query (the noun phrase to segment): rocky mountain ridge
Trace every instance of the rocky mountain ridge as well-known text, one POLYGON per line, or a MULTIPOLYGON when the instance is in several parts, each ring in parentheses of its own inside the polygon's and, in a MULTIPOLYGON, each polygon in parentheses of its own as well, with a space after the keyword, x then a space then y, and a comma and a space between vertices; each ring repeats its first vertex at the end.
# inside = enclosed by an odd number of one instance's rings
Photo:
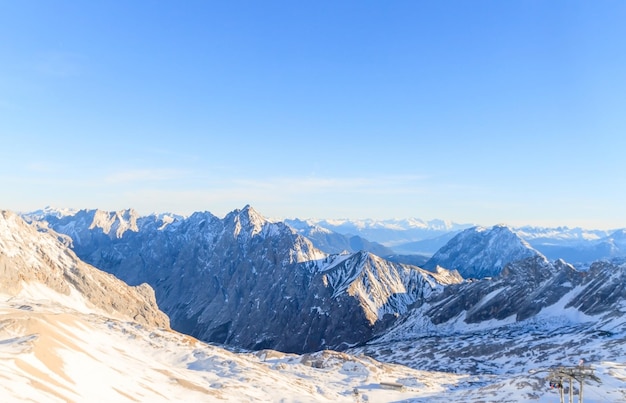
MULTIPOLYGON (((300 234, 308 238, 319 249, 329 254, 365 250, 383 257, 401 255, 395 260, 410 264, 425 261, 424 256, 430 257, 461 231, 477 225, 471 224, 459 224, 442 220, 429 220, 413 219, 376 220, 370 219, 357 220, 343 219, 287 219, 283 222, 295 229, 300 234), (418 258, 409 258, 415 254, 418 258)), ((585 270, 593 261, 626 256, 625 229, 602 230, 581 228, 524 226, 518 227, 506 226, 550 260, 563 259, 585 270)), ((48 220, 54 220, 64 216, 77 214, 76 210, 47 208, 24 214, 24 218, 38 220, 44 217, 48 220)), ((165 226, 176 220, 181 220, 187 217, 168 213, 147 215, 163 221, 165 226)), ((129 209, 118 212, 99 212, 114 220, 117 214, 134 215, 138 214, 129 209)), ((129 223, 120 223, 123 231, 127 229, 129 223)), ((146 217, 137 217, 140 221, 146 217)), ((89 210, 93 215, 96 210, 89 210)))
POLYGON ((167 222, 158 216, 136 217, 131 212, 107 213, 83 210, 73 215, 53 216, 46 220, 51 227, 72 237, 73 249, 86 261, 132 284, 147 282, 154 287, 159 306, 169 315, 174 328, 204 340, 253 349, 272 348, 284 351, 307 352, 328 348, 341 348, 365 342, 388 327, 416 301, 434 292, 440 292, 443 284, 462 281, 460 277, 444 270, 433 273, 411 266, 390 262, 365 252, 329 255, 318 250, 306 239, 282 222, 270 222, 248 205, 220 219, 207 212, 194 214, 186 218, 175 217, 167 222), (105 225, 93 224, 100 217, 124 221, 127 225, 116 225, 104 219, 105 225))
POLYGON ((579 271, 563 261, 550 262, 538 255, 527 259, 507 264, 499 276, 447 286, 445 290, 414 309, 384 335, 359 348, 351 349, 351 353, 364 353, 384 361, 391 361, 423 369, 458 372, 502 374, 507 373, 521 373, 552 365, 574 365, 582 359, 589 364, 624 356, 624 339, 626 332, 626 264, 597 262, 587 271, 579 271))

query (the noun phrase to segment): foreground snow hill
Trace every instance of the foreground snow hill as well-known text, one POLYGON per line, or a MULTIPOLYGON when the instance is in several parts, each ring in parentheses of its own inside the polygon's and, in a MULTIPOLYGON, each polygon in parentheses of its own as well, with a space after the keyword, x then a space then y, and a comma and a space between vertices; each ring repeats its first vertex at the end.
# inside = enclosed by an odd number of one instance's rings
POLYGON ((355 401, 355 397, 373 402, 387 402, 437 395, 463 380, 464 376, 424 372, 401 366, 382 364, 365 357, 356 357, 329 351, 300 356, 268 351, 236 354, 170 330, 143 325, 132 321, 115 319, 96 313, 80 312, 61 303, 65 298, 48 291, 44 294, 31 293, 29 297, 3 297, 0 301, 0 394, 3 402, 35 401, 40 402, 207 402, 220 401, 243 402, 316 402, 355 401), (386 383, 402 383, 403 390, 386 390, 386 383))

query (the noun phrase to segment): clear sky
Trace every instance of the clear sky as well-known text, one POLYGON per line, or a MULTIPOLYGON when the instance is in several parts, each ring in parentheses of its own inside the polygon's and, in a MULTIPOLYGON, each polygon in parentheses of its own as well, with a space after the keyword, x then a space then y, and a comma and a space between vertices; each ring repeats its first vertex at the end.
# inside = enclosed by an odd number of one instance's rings
POLYGON ((117 210, 132 207, 144 214, 168 211, 184 214, 207 210, 219 216, 248 204, 271 218, 439 218, 463 223, 626 228, 626 1, 366 1, 0 1, 0 208, 27 211, 49 206, 117 210))

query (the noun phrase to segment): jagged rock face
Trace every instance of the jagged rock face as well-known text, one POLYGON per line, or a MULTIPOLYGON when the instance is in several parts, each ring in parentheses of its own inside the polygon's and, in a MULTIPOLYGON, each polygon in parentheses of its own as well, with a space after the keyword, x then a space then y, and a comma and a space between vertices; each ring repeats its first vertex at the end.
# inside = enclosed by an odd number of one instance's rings
POLYGON ((608 313, 612 315, 622 315, 626 306, 626 264, 616 264, 605 261, 600 261, 592 264, 589 271, 584 273, 584 289, 579 293, 568 303, 567 307, 574 307, 588 315, 596 315, 609 312, 608 313))
POLYGON ((624 336, 626 332, 626 262, 596 262, 589 271, 579 271, 569 264, 559 260, 550 262, 541 257, 532 257, 506 265, 500 275, 490 279, 472 280, 446 287, 442 293, 434 294, 380 336, 363 346, 349 350, 353 353, 364 353, 378 358, 434 370, 449 371, 466 371, 470 373, 498 373, 504 367, 525 372, 529 370, 554 365, 574 365, 582 358, 589 362, 604 360, 614 360, 624 355, 624 336))
POLYGON ((19 293, 25 285, 38 283, 60 294, 68 296, 73 295, 87 304, 104 312, 148 325, 169 328, 169 320, 165 314, 158 310, 153 289, 145 283, 131 288, 118 279, 83 262, 67 247, 60 235, 51 230, 39 229, 35 226, 27 224, 20 216, 7 211, 0 211, 0 292, 15 295, 19 293))
POLYGON ((489 229, 481 227, 474 227, 461 232, 454 237, 444 246, 425 264, 424 268, 431 270, 438 266, 444 267, 451 270, 457 270, 465 278, 477 278, 492 277, 498 275, 504 266, 508 263, 534 256, 542 256, 515 233, 506 226, 498 225, 489 229))
POLYGON ((444 285, 460 283, 462 279, 458 273, 440 269, 436 274, 411 266, 390 262, 374 255, 362 252, 352 255, 330 269, 325 270, 323 274, 323 282, 330 287, 335 295, 346 293, 351 296, 355 296, 361 302, 370 323, 374 323, 386 314, 402 314, 414 303, 441 291, 444 285))
POLYGON ((422 316, 436 326, 461 319, 468 324, 474 324, 490 321, 503 321, 510 318, 520 322, 533 317, 544 309, 558 304, 562 309, 575 308, 584 315, 619 316, 624 314, 626 306, 626 264, 617 264, 606 262, 596 262, 588 272, 578 271, 571 265, 561 260, 550 262, 540 255, 508 264, 496 278, 468 281, 446 287, 442 292, 425 299, 425 309, 414 314, 422 316))
POLYGON ((496 278, 467 282, 449 287, 441 294, 437 296, 431 301, 432 307, 427 314, 435 324, 441 324, 464 313, 466 323, 477 323, 490 320, 503 320, 513 315, 518 322, 535 315, 542 309, 555 303, 566 294, 582 282, 583 274, 564 262, 560 261, 551 263, 541 256, 536 256, 508 264, 496 278))
POLYGON ((154 286, 159 306, 170 315, 173 328, 204 340, 255 349, 271 348, 291 352, 308 352, 328 348, 338 349, 366 341, 386 328, 419 299, 441 290, 441 283, 459 282, 461 278, 446 271, 432 273, 413 267, 387 262, 364 252, 348 255, 329 256, 316 249, 310 242, 283 223, 270 223, 250 207, 246 206, 220 219, 209 213, 196 213, 185 219, 176 218, 165 223, 157 216, 136 218, 137 231, 127 230, 119 237, 113 237, 89 222, 75 221, 70 215, 50 222, 53 227, 64 231, 74 239, 74 246, 84 259, 132 284, 146 282, 154 286))

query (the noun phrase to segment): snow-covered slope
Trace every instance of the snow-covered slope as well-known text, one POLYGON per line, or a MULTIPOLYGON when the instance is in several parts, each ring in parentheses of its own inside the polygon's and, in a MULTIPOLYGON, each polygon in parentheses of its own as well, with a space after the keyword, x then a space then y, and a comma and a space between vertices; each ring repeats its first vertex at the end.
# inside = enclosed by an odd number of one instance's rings
MULTIPOLYGON (((592 329, 605 331, 607 335, 626 331, 626 264, 618 265, 607 262, 597 262, 587 271, 583 272, 562 261, 549 262, 544 257, 536 256, 508 264, 497 277, 449 285, 443 292, 426 299, 425 303, 415 309, 377 341, 386 342, 431 336, 442 337, 501 329, 517 329, 520 335, 525 331, 534 332, 546 324, 545 329, 552 330, 559 327, 572 327, 572 338, 579 338, 574 327, 583 325, 592 329)), ((505 350, 485 347, 485 351, 478 349, 466 357, 472 362, 478 354, 507 354, 505 350)), ((460 359, 445 365, 457 365, 464 360, 451 350, 452 357, 460 359)), ((445 369, 442 360, 430 364, 445 369)), ((619 344, 620 348, 626 349, 626 342, 619 344)), ((596 356, 586 357, 595 361, 596 356)))
POLYGON ((324 287, 329 289, 333 298, 347 295, 358 300, 370 325, 374 325, 388 315, 395 317, 406 313, 410 306, 416 302, 434 294, 442 292, 444 285, 460 283, 463 279, 456 273, 441 269, 434 273, 422 269, 388 261, 374 255, 364 252, 342 257, 337 258, 338 263, 332 262, 321 271, 321 276, 324 287))
POLYGON ((480 278, 498 275, 507 263, 533 256, 541 255, 507 226, 498 225, 490 228, 480 227, 473 227, 459 233, 443 247, 425 264, 424 268, 431 270, 438 266, 457 271, 465 278, 480 278))
MULTIPOLYGON (((291 402, 456 402, 479 401, 488 394, 494 401, 513 401, 504 397, 516 396, 522 380, 416 370, 406 366, 382 363, 367 357, 329 351, 300 355, 288 354, 267 350, 250 353, 233 353, 176 332, 146 327, 133 322, 122 321, 95 314, 79 313, 68 307, 14 297, 8 300, 0 299, 0 380, 0 394, 3 402, 14 403, 27 401, 54 402, 291 402)), ((626 373, 625 366, 615 363, 605 368, 616 376, 626 373)), ((545 386, 541 391, 548 396, 545 386)))

